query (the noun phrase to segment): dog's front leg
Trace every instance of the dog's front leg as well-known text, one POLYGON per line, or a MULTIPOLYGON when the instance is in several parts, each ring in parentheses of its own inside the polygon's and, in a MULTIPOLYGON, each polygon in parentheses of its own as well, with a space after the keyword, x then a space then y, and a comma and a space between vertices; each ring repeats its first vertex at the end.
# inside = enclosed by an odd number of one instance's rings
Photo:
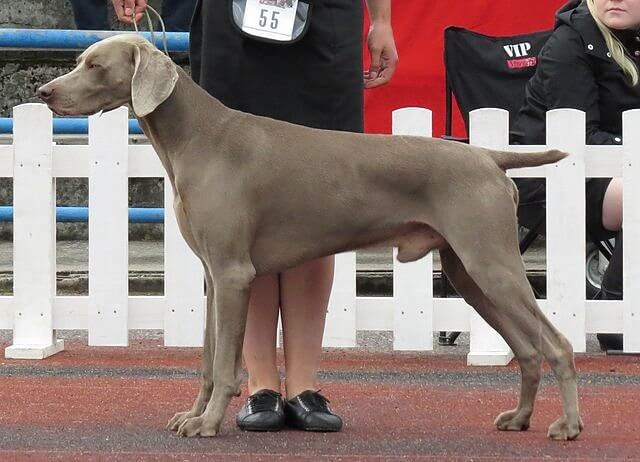
POLYGON ((215 296, 215 326, 208 322, 208 327, 215 329, 215 354, 213 360, 213 371, 212 375, 214 386, 212 394, 202 415, 186 419, 178 429, 178 435, 183 436, 214 436, 218 433, 228 405, 232 397, 238 394, 240 383, 240 373, 244 335, 246 323, 251 283, 255 276, 255 270, 251 264, 236 264, 219 273, 214 274, 215 296))
POLYGON ((215 305, 213 280, 205 264, 206 286, 207 290, 206 299, 206 317, 205 332, 203 354, 201 383, 198 395, 192 407, 189 411, 181 412, 176 413, 168 422, 167 427, 175 432, 188 418, 200 416, 204 411, 211 397, 214 385, 213 378, 213 360, 215 352, 215 305))

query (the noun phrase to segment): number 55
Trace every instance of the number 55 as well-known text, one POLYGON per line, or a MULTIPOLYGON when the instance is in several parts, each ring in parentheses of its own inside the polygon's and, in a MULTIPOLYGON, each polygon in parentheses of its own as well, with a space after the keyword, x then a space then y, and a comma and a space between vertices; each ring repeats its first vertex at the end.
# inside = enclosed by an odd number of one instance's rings
MULTIPOLYGON (((260 15, 259 25, 262 27, 265 27, 267 23, 268 19, 268 10, 264 9, 262 9, 260 15)), ((272 11, 270 26, 271 29, 277 29, 278 27, 278 20, 277 15, 279 15, 279 11, 272 11)))

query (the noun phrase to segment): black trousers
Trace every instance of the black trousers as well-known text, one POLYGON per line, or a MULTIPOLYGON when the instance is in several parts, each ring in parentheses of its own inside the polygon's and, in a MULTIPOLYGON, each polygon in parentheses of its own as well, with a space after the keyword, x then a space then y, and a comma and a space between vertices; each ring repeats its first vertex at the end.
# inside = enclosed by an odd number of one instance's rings
POLYGON ((623 273, 623 233, 621 230, 617 235, 615 241, 615 245, 611 259, 607 268, 603 276, 602 285, 602 298, 607 299, 622 299, 623 291, 622 283, 623 273))
MULTIPOLYGON (((110 30, 111 27, 109 19, 108 0, 70 0, 77 28, 83 30, 110 30)), ((196 1, 194 0, 163 0, 162 7, 162 14, 165 25, 168 31, 189 31, 189 28, 196 1)))

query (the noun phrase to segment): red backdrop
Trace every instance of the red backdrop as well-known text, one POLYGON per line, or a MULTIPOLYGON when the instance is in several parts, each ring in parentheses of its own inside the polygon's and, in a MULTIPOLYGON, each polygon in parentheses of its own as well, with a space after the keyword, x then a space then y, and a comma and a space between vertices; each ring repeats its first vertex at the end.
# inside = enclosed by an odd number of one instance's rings
MULTIPOLYGON (((443 46, 444 29, 449 26, 465 27, 481 33, 495 35, 513 35, 552 28, 554 21, 554 14, 567 0, 394 0, 392 4, 392 20, 396 43, 400 59, 398 68, 391 83, 383 87, 365 91, 365 130, 370 133, 391 133, 391 113, 394 109, 410 106, 424 107, 433 110, 433 136, 441 136, 444 130, 445 83, 444 79, 443 46)), ((457 115, 454 121, 454 134, 461 135, 465 132, 461 119, 457 115)), ((368 51, 365 44, 365 66, 368 66, 368 51)))

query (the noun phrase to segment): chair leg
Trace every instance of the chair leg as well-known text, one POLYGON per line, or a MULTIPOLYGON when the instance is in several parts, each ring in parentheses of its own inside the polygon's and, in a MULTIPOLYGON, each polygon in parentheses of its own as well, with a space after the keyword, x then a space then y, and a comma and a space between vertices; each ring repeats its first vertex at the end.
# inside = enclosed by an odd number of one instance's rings
POLYGON ((605 258, 609 261, 611 260, 613 253, 613 247, 610 242, 606 240, 602 241, 594 240, 592 238, 592 241, 605 258))
POLYGON ((440 331, 440 333, 438 339, 438 344, 441 346, 454 346, 456 345, 455 341, 456 341, 461 332, 453 332, 453 331, 448 333, 445 331, 440 331))
MULTIPOLYGON (((438 338, 438 344, 441 346, 455 346, 455 341, 460 334, 460 332, 454 332, 440 331, 438 338)), ((447 299, 449 292, 449 288, 450 284, 448 279, 443 270, 441 273, 441 277, 442 297, 447 299)))
POLYGON ((528 233, 520 240, 519 244, 520 254, 524 254, 526 251, 532 244, 540 233, 539 231, 545 222, 546 217, 541 217, 538 221, 533 227, 529 229, 528 233))

